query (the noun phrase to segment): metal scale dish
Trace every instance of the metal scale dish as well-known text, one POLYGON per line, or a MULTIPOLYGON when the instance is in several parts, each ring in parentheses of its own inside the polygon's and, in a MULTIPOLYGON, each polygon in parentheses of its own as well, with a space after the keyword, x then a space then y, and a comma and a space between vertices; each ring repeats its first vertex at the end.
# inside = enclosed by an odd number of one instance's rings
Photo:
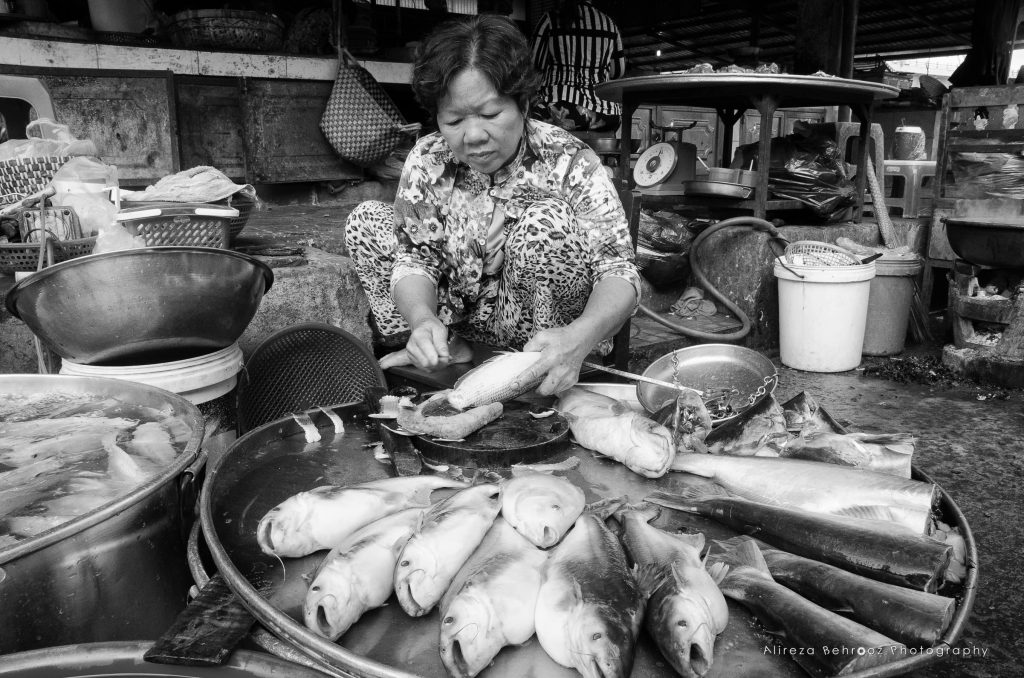
MULTIPOLYGON (((301 606, 309 581, 305 578, 323 558, 324 552, 282 562, 261 553, 256 541, 256 524, 268 510, 294 493, 325 484, 344 485, 389 477, 400 468, 407 472, 424 472, 407 439, 398 439, 393 463, 381 463, 367 446, 377 440, 377 434, 361 406, 335 408, 344 422, 345 432, 336 433, 326 413, 310 413, 323 439, 307 444, 302 428, 290 417, 271 422, 245 435, 211 466, 204 486, 201 504, 202 529, 213 560, 220 573, 261 625, 287 646, 298 650, 334 675, 386 678, 448 678, 438 654, 439 615, 436 610, 421 618, 407 617, 395 601, 367 613, 335 644, 315 634, 301 623, 301 606)), ((794 678, 806 675, 786 654, 763 651, 773 643, 742 607, 729 601, 730 623, 717 642, 711 678, 794 678)), ((627 494, 634 502, 656 489, 677 490, 682 486, 706 481, 682 474, 671 474, 659 480, 648 480, 607 459, 601 459, 575 445, 549 460, 554 463, 575 455, 580 463, 564 475, 585 491, 587 501, 627 494)), ((546 678, 575 678, 579 673, 553 663, 534 638, 523 646, 504 649, 482 676, 488 678, 534 676, 546 678)), ((940 488, 943 519, 962 528, 969 550, 969 582, 943 644, 955 644, 972 605, 976 555, 973 539, 957 506, 940 488)), ((645 633, 640 633, 632 678, 667 678, 674 674, 645 633)), ((662 528, 704 531, 708 539, 726 539, 735 533, 698 517, 667 511, 654 523, 662 528)), ((925 665, 935 660, 934 653, 920 653, 868 672, 850 674, 858 678, 893 676, 925 665)))

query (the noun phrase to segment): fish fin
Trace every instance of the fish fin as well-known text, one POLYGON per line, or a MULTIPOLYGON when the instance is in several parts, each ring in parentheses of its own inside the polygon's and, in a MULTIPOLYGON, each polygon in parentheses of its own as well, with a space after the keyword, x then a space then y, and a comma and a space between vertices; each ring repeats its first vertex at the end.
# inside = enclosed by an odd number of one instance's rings
POLYGON ((586 505, 583 511, 595 514, 603 520, 614 514, 620 507, 628 501, 628 497, 624 495, 623 496, 603 499, 586 505))
POLYGON ((668 581, 668 574, 664 568, 654 563, 650 563, 643 565, 635 565, 633 569, 634 578, 645 597, 649 597, 668 581))
POLYGON ((661 513, 661 507, 649 502, 642 502, 638 503, 629 503, 623 504, 620 508, 615 511, 615 518, 621 521, 625 513, 630 512, 635 512, 639 513, 644 517, 645 521, 649 523, 658 518, 661 513))
POLYGON ((890 506, 882 505, 856 505, 838 509, 828 512, 835 515, 866 520, 887 521, 891 522, 897 520, 890 506))
POLYGON ((674 536, 680 541, 694 548, 699 553, 703 552, 705 545, 705 539, 704 534, 699 532, 691 533, 678 532, 674 536))
POLYGON ((740 536, 727 540, 714 542, 719 548, 721 552, 714 555, 714 562, 722 562, 734 568, 743 567, 749 567, 761 574, 768 579, 772 578, 767 564, 756 542, 750 537, 740 536))
POLYGON ((645 497, 644 501, 668 508, 691 513, 699 513, 699 505, 711 498, 704 488, 685 487, 674 493, 659 491, 653 492, 645 497))
POLYGON ((729 565, 723 562, 713 562, 715 563, 706 564, 706 570, 716 585, 720 585, 729 571, 729 565))

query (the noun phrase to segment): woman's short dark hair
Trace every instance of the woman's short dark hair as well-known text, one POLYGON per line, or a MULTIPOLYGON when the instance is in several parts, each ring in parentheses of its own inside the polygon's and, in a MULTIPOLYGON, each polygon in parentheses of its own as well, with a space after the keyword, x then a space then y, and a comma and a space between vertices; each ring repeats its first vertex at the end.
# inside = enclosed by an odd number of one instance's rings
POLYGON ((452 79, 466 68, 476 68, 489 79, 498 93, 513 98, 525 111, 541 79, 533 69, 531 52, 526 37, 512 21, 502 16, 486 14, 474 16, 442 24, 426 38, 418 53, 413 69, 411 86, 418 103, 432 115, 436 115, 439 101, 445 94, 452 79))

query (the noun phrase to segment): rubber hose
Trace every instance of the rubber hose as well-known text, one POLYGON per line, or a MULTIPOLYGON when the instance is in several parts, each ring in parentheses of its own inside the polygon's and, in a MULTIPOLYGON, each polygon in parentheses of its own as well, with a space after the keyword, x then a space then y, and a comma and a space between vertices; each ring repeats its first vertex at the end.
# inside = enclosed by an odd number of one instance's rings
POLYGON ((720 341, 736 341, 749 334, 751 327, 750 319, 741 309, 712 285, 698 264, 697 254, 701 244, 711 235, 726 228, 746 226, 765 232, 772 238, 784 240, 774 225, 766 220, 747 216, 740 216, 721 221, 701 231, 692 243, 689 256, 691 272, 696 282, 742 322, 741 328, 731 333, 719 333, 705 332, 674 323, 664 318, 658 313, 641 304, 638 311, 674 331, 687 336, 700 339, 720 341))

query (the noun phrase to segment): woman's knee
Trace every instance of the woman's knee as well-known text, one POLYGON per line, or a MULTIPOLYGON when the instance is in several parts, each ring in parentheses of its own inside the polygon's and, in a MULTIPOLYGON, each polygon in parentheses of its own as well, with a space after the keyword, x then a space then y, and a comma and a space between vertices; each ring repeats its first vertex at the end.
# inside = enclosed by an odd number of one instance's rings
POLYGON ((521 239, 534 241, 563 242, 567 237, 579 233, 575 214, 567 202, 556 198, 546 198, 535 202, 526 207, 522 215, 513 227, 510 236, 510 240, 521 239))
POLYGON ((349 252, 368 246, 379 248, 381 244, 391 242, 394 229, 394 210, 391 204, 374 200, 368 200, 360 203, 354 208, 347 218, 345 224, 345 238, 346 246, 349 252))

